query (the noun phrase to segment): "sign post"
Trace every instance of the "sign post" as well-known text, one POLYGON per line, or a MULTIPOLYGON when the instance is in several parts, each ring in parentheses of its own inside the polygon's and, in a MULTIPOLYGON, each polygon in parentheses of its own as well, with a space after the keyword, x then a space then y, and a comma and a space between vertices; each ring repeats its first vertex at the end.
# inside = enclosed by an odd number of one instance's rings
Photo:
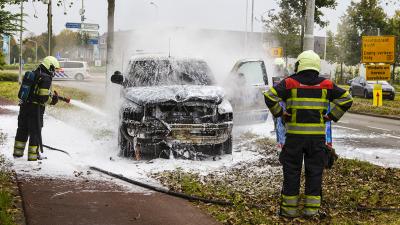
POLYGON ((373 93, 373 106, 382 106, 382 85, 378 83, 379 80, 390 80, 390 65, 388 64, 393 64, 393 71, 395 68, 395 57, 396 55, 395 50, 396 36, 362 36, 362 54, 361 59, 362 63, 366 64, 366 81, 376 81, 377 83, 374 86, 373 93), (370 65, 373 63, 383 63, 383 65, 370 65))
POLYGON ((386 64, 384 65, 367 65, 366 68, 366 80, 370 81, 389 80, 390 80, 390 65, 386 64))
POLYGON ((382 85, 380 84, 374 84, 373 95, 373 106, 382 106, 382 85))
POLYGON ((269 54, 273 57, 276 58, 281 58, 283 55, 283 48, 281 47, 273 47, 275 48, 270 48, 269 54))
POLYGON ((395 36, 362 36, 362 63, 382 63, 393 64, 395 59, 395 36))

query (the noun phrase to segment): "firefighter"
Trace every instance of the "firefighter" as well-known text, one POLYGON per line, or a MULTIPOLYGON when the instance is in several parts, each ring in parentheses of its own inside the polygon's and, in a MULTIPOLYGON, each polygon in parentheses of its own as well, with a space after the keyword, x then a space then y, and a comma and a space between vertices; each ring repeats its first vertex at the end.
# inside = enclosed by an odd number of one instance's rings
POLYGON ((305 165, 305 189, 303 215, 308 216, 318 215, 321 203, 322 185, 322 177, 324 168, 327 164, 329 151, 325 142, 325 122, 333 120, 337 122, 351 106, 353 101, 351 95, 346 91, 338 87, 331 81, 325 78, 319 77, 320 65, 320 58, 314 51, 310 50, 302 52, 298 57, 295 66, 295 74, 285 79, 264 93, 266 103, 274 117, 282 117, 286 123, 286 141, 280 154, 279 159, 283 167, 283 173, 284 177, 281 198, 280 215, 287 217, 296 217, 301 215, 299 208, 299 197, 300 179, 303 161, 305 165), (286 103, 286 110, 283 109, 278 102, 283 101, 286 103), (334 104, 331 111, 327 114, 327 108, 330 103, 334 104))
MULTIPOLYGON (((18 158, 23 156, 26 144, 29 136, 28 157, 28 161, 36 161, 39 156, 39 147, 41 147, 41 130, 43 126, 43 116, 45 109, 45 104, 55 105, 58 101, 58 97, 57 92, 51 93, 50 88, 56 70, 60 68, 60 64, 56 58, 52 56, 46 56, 36 70, 31 73, 35 77, 33 83, 29 84, 31 87, 28 92, 26 99, 20 101, 20 108, 18 118, 18 125, 15 140, 13 156, 18 158)), ((24 80, 21 85, 21 88, 24 84, 24 80)))

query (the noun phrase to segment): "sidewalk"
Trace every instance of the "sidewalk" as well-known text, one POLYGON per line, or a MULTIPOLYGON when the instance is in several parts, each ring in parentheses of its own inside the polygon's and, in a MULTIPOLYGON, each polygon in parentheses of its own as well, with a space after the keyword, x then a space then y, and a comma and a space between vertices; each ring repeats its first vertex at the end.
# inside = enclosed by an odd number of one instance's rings
POLYGON ((84 180, 80 179, 74 180, 64 180, 48 178, 32 177, 23 177, 19 176, 19 186, 22 195, 27 225, 81 225, 85 224, 124 225, 128 224, 155 225, 215 225, 219 224, 212 218, 204 213, 187 201, 166 195, 152 192, 144 193, 137 193, 127 192, 121 187, 111 183, 84 180))

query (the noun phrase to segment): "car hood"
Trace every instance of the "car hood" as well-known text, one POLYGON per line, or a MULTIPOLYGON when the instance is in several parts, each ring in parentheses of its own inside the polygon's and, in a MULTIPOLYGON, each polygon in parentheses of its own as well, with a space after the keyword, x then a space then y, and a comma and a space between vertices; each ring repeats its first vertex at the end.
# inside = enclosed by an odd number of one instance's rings
MULTIPOLYGON (((393 87, 389 84, 382 84, 382 89, 385 90, 394 90, 392 89, 393 87)), ((374 85, 375 84, 368 83, 368 87, 371 89, 373 89, 374 85)))
POLYGON ((125 98, 136 103, 140 105, 144 105, 150 103, 159 103, 171 101, 180 102, 201 100, 204 101, 209 101, 217 104, 221 103, 224 97, 224 93, 222 88, 214 86, 192 85, 175 85, 171 86, 163 86, 141 87, 136 87, 126 88, 124 91, 125 98))

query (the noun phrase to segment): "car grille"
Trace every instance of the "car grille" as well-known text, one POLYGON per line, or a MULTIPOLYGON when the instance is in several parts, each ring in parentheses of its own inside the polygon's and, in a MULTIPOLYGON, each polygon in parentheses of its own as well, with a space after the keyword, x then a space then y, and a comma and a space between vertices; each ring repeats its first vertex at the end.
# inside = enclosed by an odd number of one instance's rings
POLYGON ((211 123, 216 122, 216 109, 215 105, 209 104, 205 104, 187 103, 183 104, 175 103, 169 103, 167 104, 163 104, 152 106, 152 110, 147 111, 147 112, 151 111, 152 116, 155 116, 160 119, 167 123, 172 124, 190 124, 211 123))

